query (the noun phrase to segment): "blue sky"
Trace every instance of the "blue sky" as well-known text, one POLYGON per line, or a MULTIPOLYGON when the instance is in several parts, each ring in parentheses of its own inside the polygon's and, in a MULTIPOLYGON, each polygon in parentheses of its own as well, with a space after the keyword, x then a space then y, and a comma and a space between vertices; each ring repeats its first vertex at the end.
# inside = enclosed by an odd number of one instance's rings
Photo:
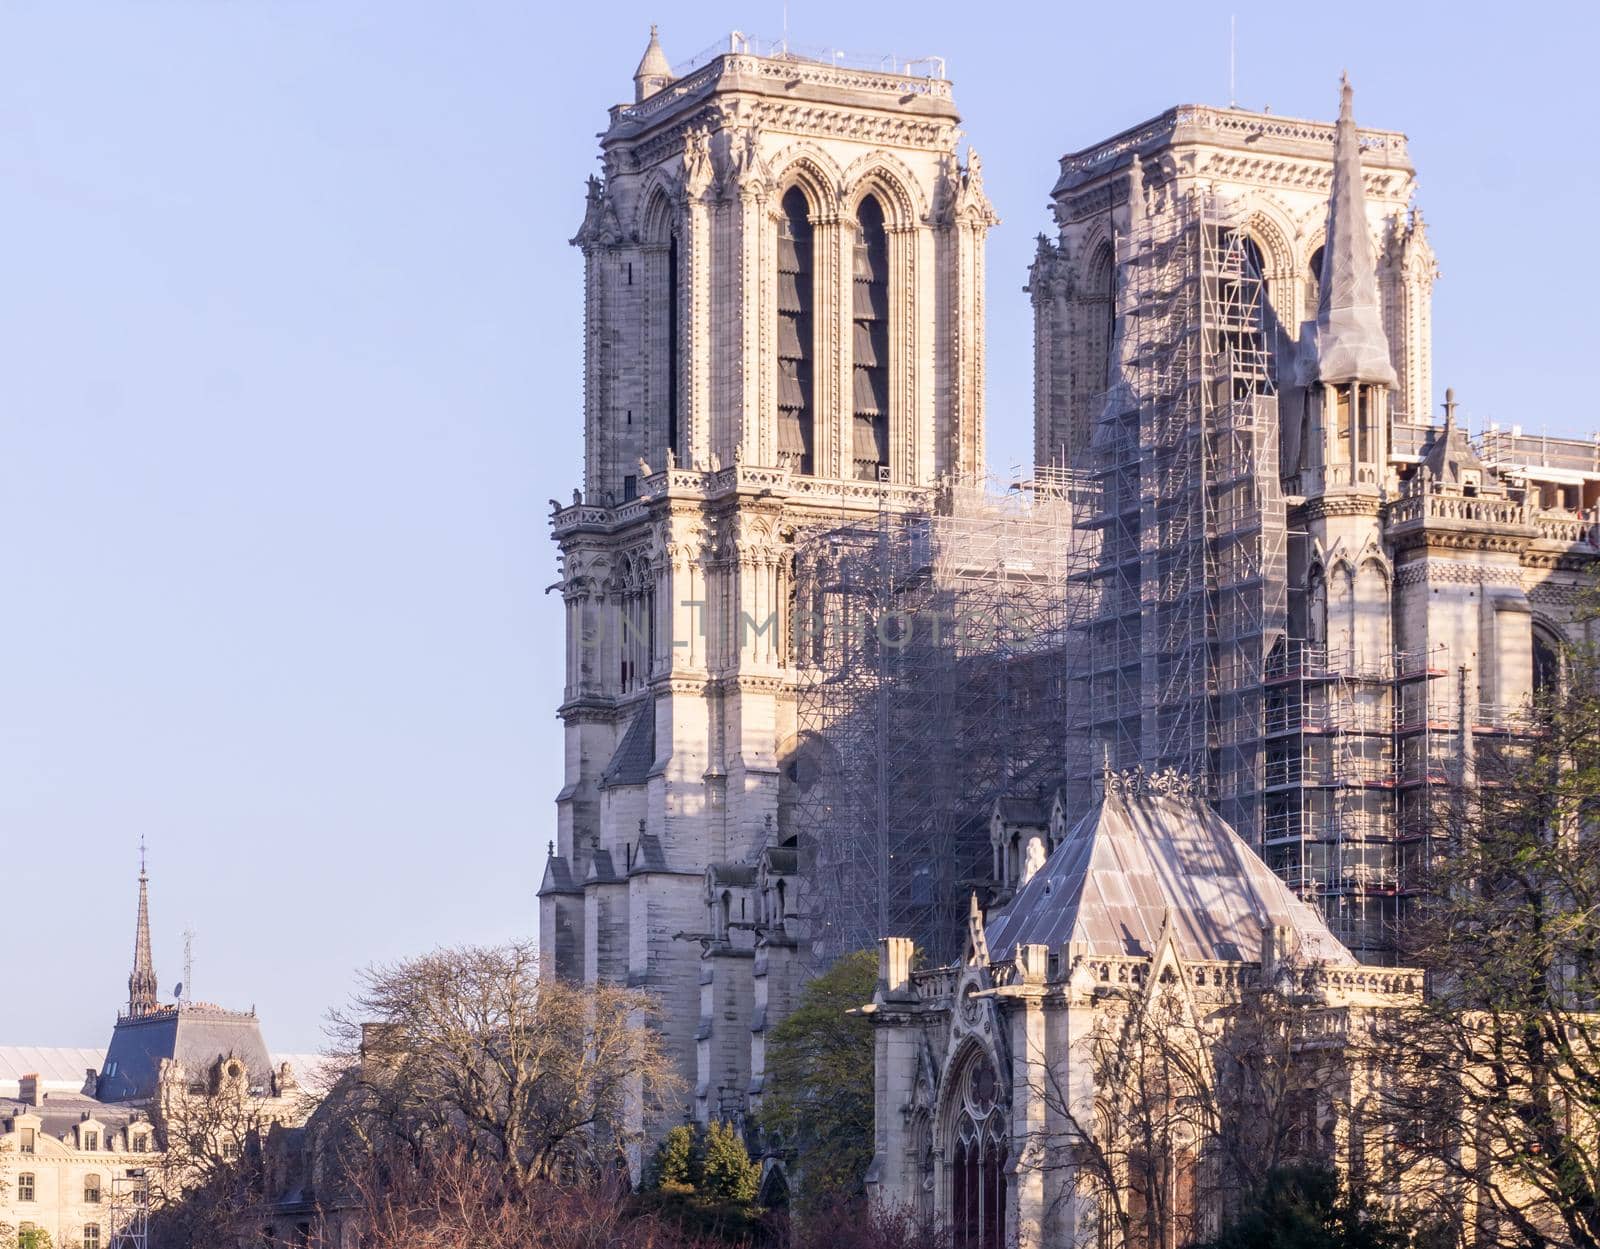
MULTIPOLYGON (((736 29, 777 35, 782 3, 547 5, 483 0, 0 0, 0 854, 9 973, 0 1004, 0 1043, 98 1044, 126 995, 139 835, 149 838, 157 969, 165 990, 181 976, 182 930, 194 928, 198 996, 259 1009, 275 1049, 313 1049, 355 966, 444 944, 528 935, 560 771, 560 637, 546 499, 571 495, 580 456, 580 261, 570 247, 606 106, 624 99, 651 20, 676 63, 736 29)), ((1594 10, 1412 5, 863 5, 791 2, 795 42, 945 58, 1002 223, 989 247, 989 462, 1003 470, 1031 448, 1030 314, 1021 288, 1058 156, 1181 101, 1226 103, 1229 11, 1238 13, 1238 102, 1331 119, 1340 69, 1351 72, 1359 121, 1408 131, 1443 277, 1436 294, 1436 385, 1455 385, 1467 416, 1588 435, 1596 248, 1567 244, 1596 203, 1596 168, 1585 152, 1594 10)))

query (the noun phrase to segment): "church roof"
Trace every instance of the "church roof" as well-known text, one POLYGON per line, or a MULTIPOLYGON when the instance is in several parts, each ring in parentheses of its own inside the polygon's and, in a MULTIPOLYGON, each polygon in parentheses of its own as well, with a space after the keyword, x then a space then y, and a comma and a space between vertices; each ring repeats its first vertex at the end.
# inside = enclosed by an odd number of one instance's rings
POLYGON ((1221 817, 1200 799, 1182 793, 1129 792, 1112 785, 1100 803, 1084 817, 1005 909, 991 916, 985 932, 991 960, 1004 960, 1020 945, 1083 943, 1091 954, 1111 956, 1152 955, 1169 916, 1180 957, 1188 960, 1261 961, 1264 927, 1288 927, 1297 936, 1302 956, 1312 961, 1352 966, 1356 961, 1309 906, 1297 899, 1221 817))
POLYGON ((1341 106, 1334 139, 1334 163, 1311 357, 1312 379, 1331 384, 1361 382, 1394 386, 1396 379, 1382 322, 1363 178, 1360 139, 1353 117, 1352 90, 1346 79, 1341 87, 1341 106))

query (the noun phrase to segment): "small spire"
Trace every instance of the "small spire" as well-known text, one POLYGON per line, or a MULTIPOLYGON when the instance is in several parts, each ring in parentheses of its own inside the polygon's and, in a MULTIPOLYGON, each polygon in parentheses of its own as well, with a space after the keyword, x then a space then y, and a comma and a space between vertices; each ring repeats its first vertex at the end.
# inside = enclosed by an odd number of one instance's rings
POLYGON ((1447 388, 1444 401, 1445 415, 1445 426, 1447 431, 1454 429, 1456 406, 1455 394, 1453 388, 1447 388))
POLYGON ((133 966, 129 979, 128 1015, 136 1017, 151 1013, 158 1008, 158 988, 152 960, 149 918, 145 842, 141 835, 139 885, 135 948, 133 966))
POLYGON ((1339 120, 1343 122, 1353 122, 1353 89, 1349 80, 1347 71, 1341 71, 1341 98, 1339 120))
POLYGON ((635 91, 635 103, 639 102, 673 81, 670 65, 659 42, 657 25, 651 24, 649 43, 634 75, 635 91))

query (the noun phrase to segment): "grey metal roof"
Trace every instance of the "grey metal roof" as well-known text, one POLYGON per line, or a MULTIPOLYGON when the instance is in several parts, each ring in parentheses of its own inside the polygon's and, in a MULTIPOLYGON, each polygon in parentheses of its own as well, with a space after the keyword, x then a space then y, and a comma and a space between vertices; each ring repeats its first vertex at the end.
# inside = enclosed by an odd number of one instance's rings
POLYGON ((620 740, 614 754, 602 774, 600 783, 602 788, 623 785, 638 785, 646 783, 655 758, 655 720, 653 700, 647 700, 642 705, 620 740))
POLYGON ((1081 941, 1093 955, 1151 955, 1170 911, 1180 956, 1192 960, 1260 961, 1264 926, 1286 926, 1297 934, 1302 955, 1310 960, 1349 966, 1356 962, 1312 909, 1295 897, 1222 819, 1199 799, 1183 795, 1111 793, 1086 815, 1007 907, 990 918, 986 934, 991 959, 1007 959, 1019 944, 1042 944, 1054 948, 1081 941))
POLYGON ((123 1101, 148 1098, 156 1092, 161 1060, 166 1057, 182 1063, 193 1077, 199 1076, 221 1057, 235 1057, 244 1061, 250 1088, 269 1088, 274 1070, 256 1016, 201 1004, 182 1004, 142 1016, 118 1019, 100 1074, 97 1095, 103 1101, 123 1101))

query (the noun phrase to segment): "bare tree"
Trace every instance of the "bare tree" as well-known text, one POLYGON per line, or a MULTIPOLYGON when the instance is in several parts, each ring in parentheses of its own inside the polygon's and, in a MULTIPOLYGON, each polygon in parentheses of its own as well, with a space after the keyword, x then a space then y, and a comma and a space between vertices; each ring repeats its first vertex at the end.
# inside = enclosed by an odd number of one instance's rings
POLYGON ((441 1141, 418 1150, 403 1146, 366 1158, 349 1173, 349 1200, 339 1219, 341 1241, 376 1249, 479 1249, 483 1246, 537 1246, 541 1249, 700 1249, 709 1245, 659 1218, 634 1209, 626 1181, 614 1175, 583 1184, 520 1184, 504 1169, 455 1142, 441 1141))
POLYGON ((350 1008, 331 1017, 337 1055, 328 1114, 339 1118, 346 1144, 382 1154, 396 1141, 416 1147, 445 1138, 459 1144, 469 1158, 494 1160, 517 1182, 602 1171, 641 1139, 643 1125, 664 1111, 680 1084, 655 1028, 659 1007, 651 996, 611 984, 576 985, 540 975, 536 952, 526 944, 449 949, 365 971, 350 1008))
POLYGON ((1565 687, 1537 701, 1526 734, 1479 748, 1471 771, 1440 812, 1434 828, 1438 854, 1427 881, 1427 902, 1405 935, 1407 958, 1427 970, 1430 989, 1420 1007, 1390 1017, 1372 1039, 1377 1061, 1390 1073, 1373 1105, 1373 1126, 1398 1166, 1429 1179, 1469 1238, 1481 1245, 1600 1247, 1600 836, 1600 666, 1591 647, 1568 655, 1565 687))
POLYGON ((1289 1162, 1324 1156, 1331 1147, 1331 1120, 1318 1090, 1325 1078, 1321 1058, 1312 1058, 1296 1039, 1310 1008, 1253 982, 1254 969, 1237 968, 1227 989, 1199 992, 1179 980, 1184 970, 1174 966, 1152 974, 1130 961, 1128 984, 1102 1004, 1103 1016, 1068 1062, 1035 1055, 1048 1121, 1062 1126, 1029 1142, 1027 1164, 1070 1177, 1064 1196, 1084 1201, 1111 1223, 1116 1243, 1149 1247, 1191 1243, 1215 1228, 1218 1219, 1263 1188, 1272 1173, 1289 1162))

